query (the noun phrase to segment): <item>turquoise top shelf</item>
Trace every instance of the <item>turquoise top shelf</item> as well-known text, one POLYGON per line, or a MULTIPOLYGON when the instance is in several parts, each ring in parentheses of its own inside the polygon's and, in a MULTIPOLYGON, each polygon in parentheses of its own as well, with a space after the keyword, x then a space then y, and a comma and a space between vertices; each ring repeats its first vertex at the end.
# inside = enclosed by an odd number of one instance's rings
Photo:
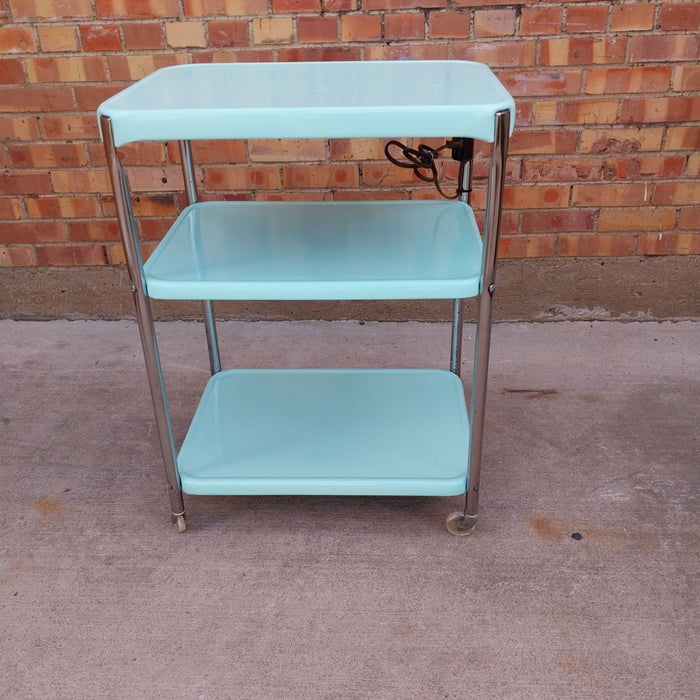
POLYGON ((181 65, 160 69, 107 100, 98 108, 98 115, 111 118, 116 146, 138 141, 256 138, 332 138, 413 136, 430 137, 461 136, 494 142, 494 113, 506 109, 511 111, 511 131, 514 120, 514 100, 486 65, 468 61, 370 61, 366 62, 332 62, 209 64, 181 65))

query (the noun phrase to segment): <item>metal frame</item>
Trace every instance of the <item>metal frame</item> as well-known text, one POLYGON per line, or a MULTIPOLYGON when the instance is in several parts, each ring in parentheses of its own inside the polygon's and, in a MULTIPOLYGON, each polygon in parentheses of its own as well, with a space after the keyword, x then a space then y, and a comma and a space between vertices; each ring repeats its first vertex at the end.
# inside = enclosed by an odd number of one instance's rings
POLYGON ((171 515, 180 530, 184 531, 185 506, 176 464, 176 450, 171 425, 165 387, 150 303, 144 281, 143 264, 126 175, 118 156, 114 142, 111 120, 108 116, 101 116, 100 125, 111 179, 114 192, 116 209, 133 293, 147 374, 156 419, 157 431, 165 469, 170 501, 171 515))
MULTIPOLYGON (((221 365, 218 340, 212 301, 206 300, 202 302, 203 308, 203 313, 211 372, 212 375, 221 371, 221 365)), ((196 203, 198 200, 196 184, 196 178, 191 150, 190 141, 179 141, 179 147, 187 200, 189 205, 196 203)))
MULTIPOLYGON (((510 111, 502 110, 495 114, 495 134, 490 161, 483 241, 482 278, 474 348, 474 360, 470 407, 470 446, 468 478, 464 511, 448 516, 448 529, 455 534, 472 534, 477 522, 485 408, 492 319, 492 300, 495 289, 495 274, 510 123, 510 111)), ((173 437, 165 387, 150 303, 146 288, 140 247, 126 175, 117 153, 110 118, 103 115, 99 119, 115 200, 117 215, 129 273, 150 390, 155 413, 158 434, 169 492, 171 515, 181 532, 185 530, 185 506, 176 464, 177 455, 173 437)), ((454 299, 453 306, 450 370, 459 376, 461 367, 463 316, 463 299, 454 299)), ((222 370, 212 301, 203 301, 204 319, 212 375, 222 370)), ((180 141, 179 145, 188 204, 197 202, 196 178, 189 141, 180 141)), ((462 164, 459 175, 463 201, 469 204, 473 166, 470 160, 462 164)))
MULTIPOLYGON (((460 514, 454 514, 448 517, 448 529, 455 534, 471 534, 476 526, 478 515, 479 494, 486 396, 491 335, 493 294, 495 290, 495 278, 508 142, 510 127, 510 111, 505 110, 495 113, 495 134, 490 160, 483 240, 482 281, 477 318, 470 406, 470 446, 468 479, 464 511, 460 514)), ((458 322, 461 330, 462 318, 455 313, 453 324, 453 339, 456 335, 455 326, 458 322)))

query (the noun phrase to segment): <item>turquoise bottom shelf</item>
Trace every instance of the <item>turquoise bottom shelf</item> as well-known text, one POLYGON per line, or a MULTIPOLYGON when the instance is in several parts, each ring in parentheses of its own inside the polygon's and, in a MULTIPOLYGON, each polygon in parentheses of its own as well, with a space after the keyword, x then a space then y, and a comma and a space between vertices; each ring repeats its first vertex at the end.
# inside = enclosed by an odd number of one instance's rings
POLYGON ((272 370, 228 370, 214 375, 208 383, 178 457, 178 467, 183 491, 192 495, 301 495, 402 495, 449 496, 464 493, 468 474, 469 428, 462 384, 455 374, 442 370, 354 370, 350 369, 272 370))

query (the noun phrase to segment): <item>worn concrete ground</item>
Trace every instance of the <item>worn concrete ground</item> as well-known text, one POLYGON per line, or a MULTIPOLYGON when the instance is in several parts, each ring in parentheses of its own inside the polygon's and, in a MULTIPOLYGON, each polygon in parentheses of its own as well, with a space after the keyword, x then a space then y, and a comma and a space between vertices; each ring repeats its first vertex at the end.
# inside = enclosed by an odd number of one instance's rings
MULTIPOLYGON (((461 498, 187 497, 189 530, 181 536, 172 529, 137 330, 129 321, 1 322, 0 326, 1 378, 1 697, 11 699, 402 698, 700 698, 700 560, 699 511, 700 323, 586 323, 496 324, 491 364, 479 528, 472 538, 454 538, 443 527, 445 515, 461 506, 461 498)), ((442 324, 332 322, 227 322, 219 327, 226 366, 446 366, 449 330, 442 324)), ((208 371, 201 324, 175 321, 158 325, 177 441, 182 439, 208 371)), ((474 327, 466 326, 467 348, 474 327)))

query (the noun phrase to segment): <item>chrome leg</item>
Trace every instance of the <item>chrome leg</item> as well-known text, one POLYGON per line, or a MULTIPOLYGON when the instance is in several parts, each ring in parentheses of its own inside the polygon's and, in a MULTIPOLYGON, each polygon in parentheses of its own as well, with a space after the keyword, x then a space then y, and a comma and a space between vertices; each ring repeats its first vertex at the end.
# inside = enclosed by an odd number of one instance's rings
POLYGON ((464 304, 462 299, 455 299, 453 306, 452 334, 451 341, 450 371, 459 376, 461 375, 462 341, 463 333, 463 308, 464 304))
POLYGON ((504 110, 496 114, 496 129, 490 164, 485 220, 482 287, 479 299, 475 344, 473 376, 470 409, 470 429, 471 433, 469 463, 469 471, 464 512, 448 516, 447 527, 454 534, 467 535, 472 533, 477 524, 486 396, 491 335, 493 294, 495 290, 495 276, 506 159, 510 120, 510 111, 504 110))
POLYGON ((208 300, 203 300, 203 313, 209 358, 211 374, 215 374, 221 371, 221 365, 216 325, 212 301, 208 300))
MULTIPOLYGON (((220 354, 212 300, 203 300, 203 316, 205 327, 211 374, 215 374, 221 370, 220 354)), ((190 141, 182 140, 179 145, 185 188, 188 204, 192 204, 198 201, 196 185, 196 178, 191 151, 190 141)))
POLYGON ((184 525, 185 507, 177 470, 176 453, 162 372, 151 308, 145 289, 141 253, 127 186, 126 176, 116 153, 111 126, 111 119, 102 115, 100 123, 115 199, 115 204, 131 282, 150 391, 153 403, 160 446, 163 458, 169 494, 172 517, 184 525))

